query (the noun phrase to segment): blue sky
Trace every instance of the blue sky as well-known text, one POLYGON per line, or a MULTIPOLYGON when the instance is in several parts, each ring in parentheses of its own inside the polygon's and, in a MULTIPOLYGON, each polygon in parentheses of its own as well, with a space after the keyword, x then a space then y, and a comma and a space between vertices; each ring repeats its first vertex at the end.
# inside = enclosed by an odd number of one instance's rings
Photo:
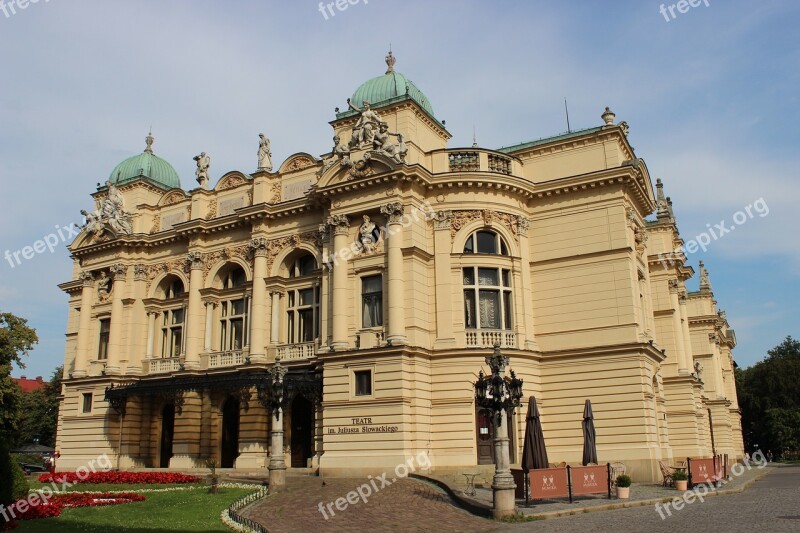
MULTIPOLYGON (((450 147, 471 145, 474 124, 480 146, 497 147, 561 133, 566 129, 563 105, 568 98, 572 129, 598 125, 606 105, 631 126, 630 141, 673 200, 682 236, 690 239, 762 197, 770 209, 766 217, 757 216, 688 258, 693 266, 705 260, 720 307, 725 309, 740 342, 734 353, 740 365, 750 366, 787 335, 798 336, 800 241, 795 225, 800 189, 798 142, 800 79, 800 4, 792 1, 755 2, 710 0, 667 22, 657 1, 359 1, 325 19, 317 2, 302 0, 221 2, 187 1, 42 0, 6 17, 0 10, 0 224, 0 252, 19 250, 61 227, 80 220, 79 211, 93 205, 89 195, 119 161, 141 151, 150 125, 156 138, 155 153, 174 164, 186 189, 195 187, 193 156, 203 150, 212 155, 214 179, 231 169, 253 171, 259 131, 270 137, 276 165, 298 150, 321 154, 330 149, 330 120, 360 83, 385 71, 383 58, 391 41, 399 69, 423 90, 453 135, 450 147)), ((48 376, 63 357, 67 297, 55 285, 70 279, 71 262, 63 242, 53 254, 46 251, 14 268, 0 261, 0 308, 28 318, 42 340, 20 373, 48 376)))

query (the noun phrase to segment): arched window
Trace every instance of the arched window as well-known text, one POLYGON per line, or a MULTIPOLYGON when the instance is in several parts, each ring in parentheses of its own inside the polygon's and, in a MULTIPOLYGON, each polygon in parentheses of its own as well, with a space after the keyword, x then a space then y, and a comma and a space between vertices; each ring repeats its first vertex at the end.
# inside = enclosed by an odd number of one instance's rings
POLYGON ((289 277, 291 278, 300 277, 312 274, 317 268, 317 263, 315 257, 311 254, 305 254, 292 261, 289 267, 289 277))
POLYGON ((220 351, 242 350, 247 345, 247 327, 248 309, 247 300, 244 289, 247 281, 245 271, 237 265, 224 273, 221 278, 224 295, 220 302, 220 351))
POLYGON ((287 294, 286 313, 287 343, 292 344, 313 342, 320 334, 320 286, 315 278, 298 279, 312 275, 318 268, 316 260, 312 254, 307 253, 292 259, 288 264, 289 278, 299 278, 287 286, 287 294))
POLYGON ((491 254, 509 256, 508 248, 505 242, 500 235, 492 231, 486 230, 478 230, 470 235, 465 242, 464 253, 475 254, 491 254))
POLYGON ((465 312, 465 327, 469 329, 480 329, 511 330, 513 327, 511 269, 490 267, 470 267, 463 268, 463 277, 465 312))
POLYGON ((187 301, 183 281, 175 276, 170 276, 161 283, 160 294, 164 305, 161 316, 161 340, 160 353, 162 358, 171 358, 178 357, 183 354, 184 346, 184 326, 187 301))

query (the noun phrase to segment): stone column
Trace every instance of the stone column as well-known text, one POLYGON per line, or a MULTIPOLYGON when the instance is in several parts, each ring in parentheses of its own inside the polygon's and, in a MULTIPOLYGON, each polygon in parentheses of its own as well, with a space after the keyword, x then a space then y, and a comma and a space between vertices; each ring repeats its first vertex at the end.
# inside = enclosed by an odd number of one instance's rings
POLYGON ((681 321, 681 311, 679 302, 678 287, 678 279, 669 279, 670 304, 673 310, 673 326, 675 345, 675 354, 670 359, 674 360, 677 364, 677 370, 679 375, 689 375, 689 366, 687 363, 687 357, 685 353, 685 345, 683 331, 683 327, 681 321))
POLYGON ((146 359, 152 359, 154 356, 155 328, 155 324, 158 316, 161 312, 154 310, 147 310, 148 320, 148 327, 146 347, 146 359))
MULTIPOLYGON (((539 347, 535 337, 535 326, 533 314, 533 290, 531 277, 530 256, 530 249, 528 233, 529 232, 530 222, 527 217, 517 216, 517 230, 519 238, 521 265, 521 276, 522 288, 521 286, 522 305, 512 311, 517 319, 521 314, 523 318, 525 344, 524 349, 539 351, 539 347)), ((515 328, 518 332, 520 328, 515 326, 515 328)))
POLYGON ((400 202, 393 202, 381 207, 381 213, 387 216, 388 220, 387 228, 389 234, 386 238, 388 271, 388 328, 386 340, 389 345, 404 345, 408 343, 405 328, 405 303, 402 246, 402 227, 403 207, 400 202))
POLYGON ((250 247, 254 252, 254 272, 252 288, 252 310, 250 320, 251 325, 250 346, 250 363, 265 363, 267 359, 264 335, 266 317, 267 293, 265 282, 267 274, 267 240, 263 238, 253 238, 250 243, 250 247))
POLYGON ((286 467, 284 454, 283 423, 282 408, 276 406, 272 411, 271 444, 270 448, 269 471, 269 491, 273 493, 285 488, 286 480, 286 467))
POLYGON ((122 334, 124 322, 124 312, 122 300, 123 300, 126 282, 127 266, 120 264, 115 264, 110 267, 110 271, 112 279, 112 292, 111 319, 109 335, 109 339, 108 358, 105 370, 106 375, 121 375, 120 362, 122 358, 122 353, 125 349, 122 340, 122 334))
POLYGON ((333 253, 334 259, 329 264, 333 270, 332 309, 332 336, 331 349, 336 350, 345 350, 349 349, 348 336, 348 318, 352 315, 344 308, 347 300, 347 284, 348 278, 346 261, 338 255, 344 250, 350 250, 349 235, 349 219, 344 215, 333 215, 327 218, 327 225, 333 228, 333 253))
POLYGON ((132 375, 141 373, 143 368, 143 359, 148 349, 144 343, 148 317, 145 310, 144 301, 146 295, 147 269, 143 264, 138 264, 133 267, 134 274, 133 301, 129 310, 129 320, 128 361, 125 373, 132 375))
POLYGON ((693 354, 691 344, 691 339, 689 325, 689 321, 687 309, 687 296, 685 291, 679 294, 678 297, 680 314, 682 321, 682 328, 684 347, 684 358, 687 374, 692 372, 694 364, 693 359, 693 354))
POLYGON ((216 302, 209 300, 204 301, 205 309, 205 324, 204 347, 204 352, 207 353, 213 351, 213 313, 216 306, 216 302))
POLYGON ((495 448, 496 468, 492 483, 493 495, 493 517, 498 519, 515 514, 515 492, 516 486, 510 470, 509 443, 507 416, 505 411, 500 412, 501 419, 500 423, 495 425, 495 435, 494 444, 495 448))
POLYGON ((437 337, 434 344, 435 348, 454 348, 456 344, 453 329, 453 325, 455 318, 452 305, 453 295, 451 265, 452 240, 451 233, 452 211, 437 211, 434 216, 434 250, 436 318, 437 337))
POLYGON ((75 362, 72 377, 77 378, 86 377, 89 357, 92 306, 94 299, 95 282, 92 272, 86 271, 80 273, 79 278, 83 283, 79 321, 79 326, 77 342, 75 362))
POLYGON ((280 344, 280 299, 284 293, 282 290, 276 289, 270 290, 271 302, 271 319, 270 338, 270 342, 272 345, 276 345, 280 344))
POLYGON ((203 255, 198 252, 190 252, 187 256, 191 269, 189 287, 189 294, 188 311, 186 319, 186 356, 183 367, 188 370, 195 370, 200 368, 199 357, 204 338, 202 330, 203 318, 202 301, 200 292, 203 284, 203 255))

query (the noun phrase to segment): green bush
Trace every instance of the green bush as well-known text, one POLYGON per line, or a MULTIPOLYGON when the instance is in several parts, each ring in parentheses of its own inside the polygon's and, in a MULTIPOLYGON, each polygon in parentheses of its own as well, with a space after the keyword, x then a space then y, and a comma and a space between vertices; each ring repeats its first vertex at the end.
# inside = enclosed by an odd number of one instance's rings
POLYGON ((44 456, 40 454, 32 454, 12 453, 11 455, 13 460, 19 463, 31 464, 40 466, 44 467, 44 456))
POLYGON ((631 486, 632 482, 631 477, 627 475, 623 474, 617 477, 616 482, 616 486, 619 488, 626 488, 631 486))
POLYGON ((29 484, 24 472, 17 462, 12 462, 13 481, 12 494, 13 501, 27 497, 29 490, 29 484))
POLYGON ((5 436, 0 433, 0 505, 7 506, 14 501, 12 496, 13 488, 13 472, 11 458, 5 440, 5 436))
POLYGON ((683 481, 688 480, 688 475, 686 471, 682 470, 676 470, 672 475, 673 482, 674 481, 683 481))

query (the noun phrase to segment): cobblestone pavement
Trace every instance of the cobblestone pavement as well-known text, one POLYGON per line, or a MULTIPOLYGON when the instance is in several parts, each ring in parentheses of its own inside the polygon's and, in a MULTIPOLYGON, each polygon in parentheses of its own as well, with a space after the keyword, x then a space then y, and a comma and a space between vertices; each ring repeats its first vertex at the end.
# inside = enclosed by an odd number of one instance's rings
MULTIPOLYGON (((697 500, 678 510, 672 508, 659 514, 653 505, 587 513, 515 524, 506 524, 477 517, 453 505, 445 492, 432 484, 410 479, 400 480, 369 496, 366 503, 354 497, 343 512, 334 503, 369 480, 363 479, 326 479, 324 487, 319 477, 288 478, 286 491, 268 498, 245 510, 245 515, 266 526, 271 533, 296 532, 363 532, 368 531, 457 533, 484 532, 508 533, 523 531, 549 532, 624 531, 654 533, 690 530, 738 532, 800 532, 800 466, 781 465, 776 467, 765 477, 752 484, 742 493, 707 497, 704 502, 697 500), (321 502, 327 518, 320 512, 321 502)), ((725 489, 741 487, 741 480, 734 479, 725 489)), ((681 494, 673 490, 668 492, 669 497, 681 494)), ((572 507, 588 504, 584 501, 572 507)), ((347 500, 340 500, 341 507, 347 500)))
MULTIPOLYGON (((312 533, 337 532, 433 532, 440 533, 453 532, 494 531, 504 524, 478 517, 452 505, 449 497, 444 491, 431 484, 411 479, 401 479, 369 496, 366 504, 360 499, 350 498, 357 503, 348 504, 344 511, 337 510, 335 503, 338 498, 347 498, 347 494, 370 480, 366 479, 326 479, 324 487, 319 477, 296 478, 290 477, 287 481, 287 490, 267 498, 245 510, 244 515, 266 526, 271 533, 308 532, 312 533), (327 516, 327 520, 318 507, 321 502, 327 516)), ((376 487, 381 488, 381 482, 376 481, 376 487)), ((339 501, 341 507, 347 502, 339 501)))
POLYGON ((800 532, 800 466, 778 466, 767 476, 757 481, 742 493, 716 496, 708 498, 703 502, 697 500, 679 510, 671 509, 671 517, 665 511, 663 520, 653 505, 616 510, 587 513, 539 521, 504 526, 499 530, 503 532, 532 531, 546 533, 550 532, 623 531, 654 533, 683 531, 768 532, 800 532))

